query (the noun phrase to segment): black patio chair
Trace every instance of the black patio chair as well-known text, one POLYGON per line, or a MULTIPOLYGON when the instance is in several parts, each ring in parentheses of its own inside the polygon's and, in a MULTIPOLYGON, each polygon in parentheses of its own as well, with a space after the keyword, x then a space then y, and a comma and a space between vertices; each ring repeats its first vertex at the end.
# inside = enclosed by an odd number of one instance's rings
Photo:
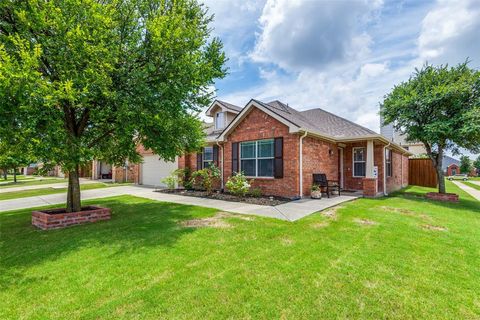
POLYGON ((319 186, 322 191, 326 189, 326 193, 328 198, 330 197, 330 192, 333 192, 334 190, 338 191, 338 195, 340 196, 340 186, 338 181, 336 180, 328 180, 326 176, 326 174, 318 173, 320 174, 313 174, 313 184, 319 186))

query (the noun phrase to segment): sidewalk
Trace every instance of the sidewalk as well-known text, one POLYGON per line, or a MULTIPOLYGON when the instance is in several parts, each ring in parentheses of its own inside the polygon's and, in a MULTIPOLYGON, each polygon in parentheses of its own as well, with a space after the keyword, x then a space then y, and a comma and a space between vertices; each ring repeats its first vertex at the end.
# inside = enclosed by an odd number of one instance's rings
MULTIPOLYGON (((24 186, 14 187, 2 188, 0 189, 0 193, 12 192, 30 190, 38 189, 51 188, 59 188, 57 189, 67 188, 68 184, 67 182, 56 182, 58 183, 44 184, 34 185, 24 186)), ((80 179, 80 183, 81 185, 101 182, 102 181, 85 179, 80 179)))
POLYGON ((455 184, 460 188, 469 194, 474 198, 479 201, 480 201, 480 191, 464 184, 460 182, 455 181, 451 181, 455 184))
MULTIPOLYGON (((340 196, 329 198, 324 198, 320 200, 305 199, 294 201, 273 207, 273 206, 256 205, 243 203, 193 197, 154 192, 153 189, 137 186, 120 186, 118 187, 82 191, 82 200, 101 198, 122 195, 129 195, 141 197, 153 200, 214 208, 220 210, 235 213, 274 218, 290 221, 295 221, 318 211, 320 211, 347 201, 355 200, 357 196, 340 196)), ((0 212, 5 211, 30 208, 54 204, 62 204, 66 202, 66 193, 41 196, 0 201, 0 212)))

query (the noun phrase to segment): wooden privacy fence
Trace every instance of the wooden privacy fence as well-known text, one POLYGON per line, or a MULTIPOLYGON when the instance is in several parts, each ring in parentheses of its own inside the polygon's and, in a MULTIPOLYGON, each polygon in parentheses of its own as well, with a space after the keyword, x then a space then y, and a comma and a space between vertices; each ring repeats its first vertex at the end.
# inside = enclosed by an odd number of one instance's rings
POLYGON ((437 188, 438 183, 437 178, 436 171, 430 159, 409 159, 409 184, 413 185, 437 188))

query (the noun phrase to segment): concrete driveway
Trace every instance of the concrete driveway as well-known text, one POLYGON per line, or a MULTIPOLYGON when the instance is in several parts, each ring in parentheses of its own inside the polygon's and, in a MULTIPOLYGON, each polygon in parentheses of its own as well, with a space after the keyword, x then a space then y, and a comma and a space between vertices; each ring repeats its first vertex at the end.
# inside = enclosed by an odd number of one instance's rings
MULTIPOLYGON (((303 199, 275 206, 269 206, 249 204, 244 203, 202 198, 154 192, 155 189, 137 186, 121 186, 117 187, 81 191, 82 200, 110 197, 122 195, 130 195, 160 201, 214 208, 220 210, 235 213, 274 218, 290 221, 295 221, 311 214, 348 201, 358 198, 357 196, 347 195, 337 196, 329 198, 324 198, 320 200, 307 199, 303 199)), ((0 212, 19 209, 23 209, 55 204, 62 204, 66 202, 66 193, 24 198, 0 201, 0 212)))

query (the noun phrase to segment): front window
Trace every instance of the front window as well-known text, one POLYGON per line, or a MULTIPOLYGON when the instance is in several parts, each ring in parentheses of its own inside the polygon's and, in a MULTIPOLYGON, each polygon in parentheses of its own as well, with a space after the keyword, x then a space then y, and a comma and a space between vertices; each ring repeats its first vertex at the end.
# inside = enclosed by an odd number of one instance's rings
POLYGON ((222 112, 217 112, 215 116, 215 128, 218 129, 223 129, 224 127, 225 121, 224 117, 224 113, 222 112))
POLYGON ((356 177, 364 177, 366 173, 366 165, 365 148, 353 148, 353 176, 356 177))
POLYGON ((244 142, 240 143, 240 169, 246 176, 255 177, 274 177, 274 139, 266 139, 268 140, 263 140, 244 142))
POLYGON ((392 152, 390 149, 386 149, 385 160, 386 158, 386 171, 387 177, 391 177, 392 175, 392 152))
POLYGON ((204 147, 203 152, 203 168, 206 168, 210 166, 213 162, 213 147, 209 146, 211 147, 204 147))

